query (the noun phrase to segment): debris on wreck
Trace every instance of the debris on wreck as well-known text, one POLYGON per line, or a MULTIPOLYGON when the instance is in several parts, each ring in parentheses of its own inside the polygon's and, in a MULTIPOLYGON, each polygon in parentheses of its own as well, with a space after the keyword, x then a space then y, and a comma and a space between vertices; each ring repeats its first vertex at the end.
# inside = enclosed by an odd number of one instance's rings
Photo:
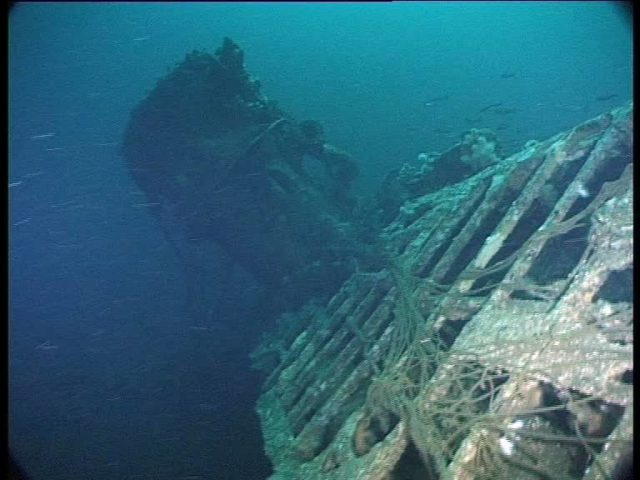
POLYGON ((440 189, 448 185, 456 183, 500 161, 503 157, 502 149, 496 134, 488 128, 478 129, 473 128, 461 135, 460 141, 443 153, 432 152, 428 154, 422 153, 418 156, 418 165, 407 163, 403 164, 399 169, 391 171, 386 177, 382 186, 376 194, 375 210, 379 212, 380 221, 385 225, 391 221, 396 214, 400 206, 408 200, 440 189))
POLYGON ((408 196, 381 234, 385 267, 352 275, 326 304, 312 305, 282 316, 276 329, 266 334, 252 357, 267 376, 258 406, 267 452, 275 467, 274 479, 568 479, 622 479, 632 468, 633 417, 632 208, 632 106, 628 104, 542 142, 529 142, 523 150, 498 162, 488 162, 469 176, 436 188, 423 184, 408 196))

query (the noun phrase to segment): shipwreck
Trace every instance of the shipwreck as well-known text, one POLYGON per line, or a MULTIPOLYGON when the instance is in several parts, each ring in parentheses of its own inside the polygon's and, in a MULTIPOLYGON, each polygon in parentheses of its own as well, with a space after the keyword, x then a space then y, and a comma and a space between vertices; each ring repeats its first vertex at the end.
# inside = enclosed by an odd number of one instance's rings
MULTIPOLYGON (((251 357, 265 378, 257 409, 262 425, 266 452, 275 467, 272 479, 400 480, 423 479, 626 479, 632 470, 633 418, 633 151, 632 104, 624 105, 542 141, 530 141, 517 153, 503 157, 497 137, 488 130, 472 129, 447 151, 390 173, 375 199, 362 204, 348 190, 359 169, 347 152, 327 143, 320 123, 294 119, 261 94, 259 83, 244 70, 243 51, 227 38, 215 55, 193 52, 166 77, 133 112, 122 149, 132 175, 156 207, 154 213, 190 272, 204 268, 196 250, 211 241, 255 276, 269 292, 271 323, 251 357)), ((194 273, 194 306, 207 302, 197 295, 197 277, 194 273)))

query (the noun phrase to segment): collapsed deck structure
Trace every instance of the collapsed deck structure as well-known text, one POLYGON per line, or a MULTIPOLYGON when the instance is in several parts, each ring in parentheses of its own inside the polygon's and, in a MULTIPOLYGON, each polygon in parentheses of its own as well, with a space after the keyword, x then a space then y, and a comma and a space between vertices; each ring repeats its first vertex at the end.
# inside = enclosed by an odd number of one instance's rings
POLYGON ((523 150, 459 182, 407 200, 380 234, 379 253, 386 265, 378 271, 355 272, 326 304, 310 305, 281 317, 275 330, 267 334, 253 356, 254 364, 268 375, 258 406, 267 452, 276 469, 272 479, 359 479, 363 480, 446 479, 622 479, 632 470, 632 323, 632 199, 632 105, 626 105, 542 142, 529 142, 523 150))

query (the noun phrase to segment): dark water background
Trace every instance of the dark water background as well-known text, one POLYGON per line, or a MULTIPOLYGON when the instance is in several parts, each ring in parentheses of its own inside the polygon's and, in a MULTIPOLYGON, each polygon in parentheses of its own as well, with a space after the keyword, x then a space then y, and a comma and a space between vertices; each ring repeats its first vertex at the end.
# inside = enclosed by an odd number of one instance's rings
MULTIPOLYGON (((247 310, 248 291, 225 292, 226 304, 206 330, 184 313, 184 274, 160 231, 142 205, 146 201, 128 175, 117 149, 130 110, 172 66, 194 48, 213 52, 228 35, 244 49, 247 69, 262 80, 263 92, 299 119, 316 119, 324 124, 329 142, 352 153, 361 165, 356 192, 369 196, 387 172, 423 152, 444 150, 470 127, 494 127, 510 153, 532 138, 541 139, 629 100, 632 87, 631 23, 622 6, 604 3, 455 3, 403 4, 19 4, 9 17, 9 412, 11 449, 34 479, 262 479, 270 473, 253 410, 260 378, 249 370, 246 357, 261 330, 260 316, 247 310), (490 104, 500 104, 509 113, 479 112, 490 104)), ((218 276, 222 285, 230 273, 221 267, 218 276)))

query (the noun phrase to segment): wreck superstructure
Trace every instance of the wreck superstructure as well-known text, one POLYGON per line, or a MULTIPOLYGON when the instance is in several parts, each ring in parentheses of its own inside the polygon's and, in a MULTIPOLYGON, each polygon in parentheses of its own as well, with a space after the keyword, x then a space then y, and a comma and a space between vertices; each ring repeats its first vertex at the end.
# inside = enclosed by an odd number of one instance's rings
POLYGON ((353 226, 355 200, 349 193, 350 184, 357 174, 357 165, 350 155, 326 142, 322 125, 312 120, 296 120, 261 93, 260 82, 245 71, 243 51, 228 37, 213 54, 194 50, 172 69, 133 110, 124 135, 122 152, 131 175, 147 197, 151 210, 186 269, 192 313, 200 321, 212 307, 206 293, 208 252, 217 248, 252 275, 268 292, 270 297, 290 306, 315 294, 331 295, 338 284, 349 276, 356 260, 364 261, 357 231, 353 226))

